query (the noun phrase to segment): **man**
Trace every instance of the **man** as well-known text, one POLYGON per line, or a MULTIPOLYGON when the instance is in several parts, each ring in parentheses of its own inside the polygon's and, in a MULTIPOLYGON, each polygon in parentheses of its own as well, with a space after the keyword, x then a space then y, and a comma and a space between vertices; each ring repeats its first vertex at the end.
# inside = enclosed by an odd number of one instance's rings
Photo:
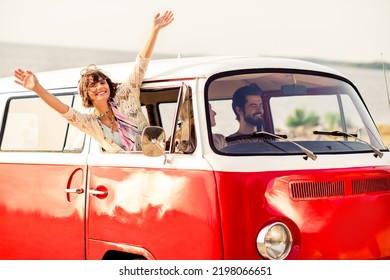
POLYGON ((236 90, 233 96, 232 101, 232 108, 236 116, 236 118, 239 122, 239 127, 237 132, 229 136, 229 138, 242 135, 249 135, 253 133, 262 129, 263 121, 263 107, 261 95, 263 91, 255 84, 250 84, 250 85, 242 87, 236 90))

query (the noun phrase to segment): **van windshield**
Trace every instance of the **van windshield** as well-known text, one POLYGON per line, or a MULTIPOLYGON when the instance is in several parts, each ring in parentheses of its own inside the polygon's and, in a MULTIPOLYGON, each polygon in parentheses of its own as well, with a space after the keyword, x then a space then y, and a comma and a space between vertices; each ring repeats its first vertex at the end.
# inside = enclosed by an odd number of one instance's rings
POLYGON ((291 71, 271 72, 259 72, 255 73, 246 71, 233 74, 220 74, 211 78, 206 87, 206 102, 209 109, 207 117, 210 143, 215 151, 223 154, 246 155, 301 154, 305 148, 316 154, 376 152, 387 149, 383 143, 370 115, 355 88, 344 79, 334 76, 300 71, 296 73, 291 71))

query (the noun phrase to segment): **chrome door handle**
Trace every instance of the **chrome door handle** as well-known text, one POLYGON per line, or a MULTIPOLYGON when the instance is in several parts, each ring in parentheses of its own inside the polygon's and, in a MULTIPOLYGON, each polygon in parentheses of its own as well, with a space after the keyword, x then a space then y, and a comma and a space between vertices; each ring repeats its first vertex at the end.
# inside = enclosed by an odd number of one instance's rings
POLYGON ((81 188, 76 188, 78 189, 65 189, 64 192, 67 193, 74 193, 81 194, 85 191, 81 188))
POLYGON ((102 191, 94 189, 90 189, 88 190, 89 194, 90 194, 94 196, 104 196, 108 195, 108 191, 102 191))
POLYGON ((93 189, 88 189, 88 193, 93 196, 94 196, 99 199, 103 199, 107 197, 108 195, 108 189, 104 186, 100 185, 93 189))

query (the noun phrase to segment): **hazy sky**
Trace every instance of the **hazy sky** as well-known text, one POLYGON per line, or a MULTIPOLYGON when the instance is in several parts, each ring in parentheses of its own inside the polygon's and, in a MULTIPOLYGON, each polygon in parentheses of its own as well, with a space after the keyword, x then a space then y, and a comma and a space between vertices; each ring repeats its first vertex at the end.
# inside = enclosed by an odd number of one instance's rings
POLYGON ((255 55, 321 58, 348 61, 379 61, 383 52, 385 61, 390 61, 390 0, 218 0, 106 0, 0 0, 0 42, 10 42, 118 50, 137 51, 143 45, 150 28, 152 19, 155 13, 169 9, 175 13, 175 19, 172 25, 162 31, 155 51, 161 53, 187 56, 196 54, 205 55, 255 55))

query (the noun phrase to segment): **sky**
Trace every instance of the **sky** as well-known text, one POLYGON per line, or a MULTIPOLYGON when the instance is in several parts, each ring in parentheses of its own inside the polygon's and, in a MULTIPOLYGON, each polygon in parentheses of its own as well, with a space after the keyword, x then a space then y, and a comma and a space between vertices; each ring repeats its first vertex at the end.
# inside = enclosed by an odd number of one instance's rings
POLYGON ((55 46, 88 48, 137 52, 141 48, 148 35, 154 15, 165 10, 172 10, 175 16, 174 22, 168 27, 161 31, 156 45, 155 52, 177 56, 214 55, 271 56, 326 59, 353 62, 364 62, 379 61, 383 58, 386 62, 390 62, 390 0, 215 0, 88 0, 0 0, 0 42, 33 44, 55 46))

